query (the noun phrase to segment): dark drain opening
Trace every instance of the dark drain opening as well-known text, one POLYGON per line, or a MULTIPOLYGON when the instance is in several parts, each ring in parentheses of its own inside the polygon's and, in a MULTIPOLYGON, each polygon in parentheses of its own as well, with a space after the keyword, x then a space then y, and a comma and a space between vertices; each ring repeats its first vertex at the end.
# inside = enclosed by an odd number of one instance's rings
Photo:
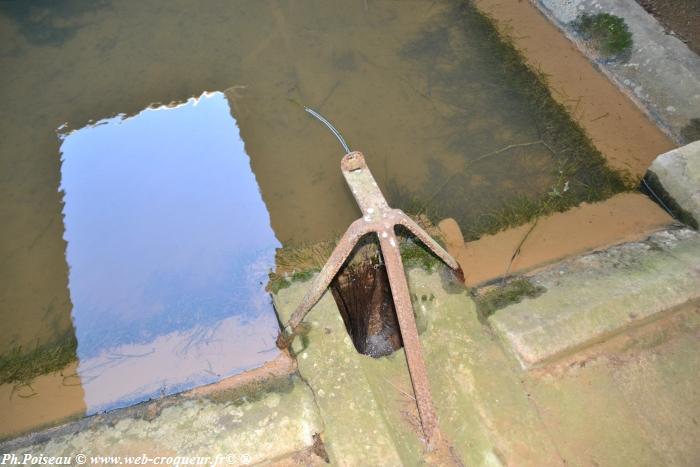
POLYGON ((358 352, 375 358, 388 355, 402 347, 402 341, 385 266, 382 261, 377 248, 366 248, 365 252, 356 254, 359 258, 349 261, 331 282, 331 290, 348 332, 358 352))

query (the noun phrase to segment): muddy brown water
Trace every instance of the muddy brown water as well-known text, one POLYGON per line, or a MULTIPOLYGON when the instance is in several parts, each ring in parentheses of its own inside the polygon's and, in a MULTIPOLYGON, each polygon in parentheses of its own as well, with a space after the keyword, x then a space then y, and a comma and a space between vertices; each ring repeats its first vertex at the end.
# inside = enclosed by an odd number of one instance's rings
MULTIPOLYGON (((504 75, 503 58, 474 11, 452 1, 380 2, 369 1, 247 2, 104 2, 20 2, 0 4, 0 93, 3 103, 0 116, 0 313, 4 324, 0 347, 1 356, 77 340, 76 363, 41 388, 4 384, 3 412, 29 416, 28 400, 39 416, 35 424, 51 423, 43 407, 56 403, 57 388, 71 393, 70 409, 49 418, 110 409, 209 382, 275 358, 272 344, 277 324, 265 289, 267 273, 274 268, 274 248, 330 239, 359 215, 338 169, 342 150, 330 133, 301 109, 304 104, 321 112, 339 128, 353 149, 363 151, 382 189, 395 207, 441 210, 439 217, 455 217, 463 228, 517 196, 534 199, 575 184, 575 178, 562 180, 560 168, 566 161, 537 141, 542 130, 533 120, 534 103, 504 75)), ((32 426, 7 418, 2 434, 32 426)))

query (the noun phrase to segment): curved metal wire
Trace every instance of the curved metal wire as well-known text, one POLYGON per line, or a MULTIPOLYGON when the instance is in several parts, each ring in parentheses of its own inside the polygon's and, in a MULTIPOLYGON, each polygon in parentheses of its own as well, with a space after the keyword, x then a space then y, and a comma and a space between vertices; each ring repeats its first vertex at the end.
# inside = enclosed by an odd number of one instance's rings
POLYGON ((644 185, 647 189, 660 204, 668 213, 672 218, 676 219, 676 217, 672 211, 664 202, 655 192, 650 186, 647 182, 643 176, 641 180, 644 185))
POLYGON ((344 139, 338 130, 325 118, 317 112, 310 108, 304 106, 304 110, 316 118, 332 131, 344 149, 346 154, 352 152, 344 139))

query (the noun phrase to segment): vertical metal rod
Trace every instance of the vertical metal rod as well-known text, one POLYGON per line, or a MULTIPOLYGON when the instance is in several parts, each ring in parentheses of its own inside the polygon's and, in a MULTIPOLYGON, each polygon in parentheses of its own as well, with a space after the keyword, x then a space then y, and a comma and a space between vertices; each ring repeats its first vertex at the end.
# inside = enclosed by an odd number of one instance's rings
POLYGON ((432 402, 425 362, 422 353, 417 328, 410 298, 410 294, 402 263, 397 241, 392 231, 387 237, 379 236, 380 245, 386 268, 399 325, 408 367, 423 431, 428 445, 433 444, 437 426, 437 417, 432 402))

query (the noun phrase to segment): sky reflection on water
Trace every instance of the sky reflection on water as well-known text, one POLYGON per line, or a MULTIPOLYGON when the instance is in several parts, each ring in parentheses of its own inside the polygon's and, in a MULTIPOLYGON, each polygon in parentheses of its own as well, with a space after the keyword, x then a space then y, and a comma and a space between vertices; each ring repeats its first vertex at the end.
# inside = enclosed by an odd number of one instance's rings
POLYGON ((61 189, 64 193, 64 219, 72 315, 78 341, 79 370, 89 412, 121 405, 212 381, 244 369, 254 367, 276 356, 274 341, 278 325, 265 287, 268 273, 274 266, 274 251, 279 247, 228 102, 222 93, 211 93, 177 106, 147 109, 132 118, 114 117, 65 135, 62 144, 61 189))

